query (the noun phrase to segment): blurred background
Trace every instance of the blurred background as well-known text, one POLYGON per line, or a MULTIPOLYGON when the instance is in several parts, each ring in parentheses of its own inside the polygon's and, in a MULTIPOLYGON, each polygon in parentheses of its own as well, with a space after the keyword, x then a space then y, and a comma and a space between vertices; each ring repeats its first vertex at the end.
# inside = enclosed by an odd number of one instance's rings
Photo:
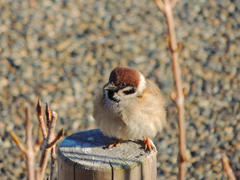
MULTIPOLYGON (((165 129, 155 140, 158 150, 158 179, 177 179, 177 156, 178 150, 176 109, 174 104, 168 98, 173 88, 171 65, 168 43, 167 29, 163 15, 155 6, 154 1, 144 0, 34 0, 29 1, 17 0, 0 0, 0 179, 26 179, 26 170, 23 156, 10 138, 9 132, 14 131, 24 141, 24 108, 26 103, 31 106, 32 118, 35 124, 35 131, 38 127, 35 108, 39 95, 43 102, 48 102, 53 110, 57 112, 59 117, 57 129, 64 128, 67 135, 85 129, 95 128, 93 116, 93 100, 97 92, 101 90, 102 86, 108 79, 109 74, 113 68, 119 65, 132 67, 139 70, 149 78, 157 83, 167 98, 168 125, 165 129)), ((240 0, 181 0, 174 9, 178 40, 181 44, 180 60, 184 82, 184 86, 188 91, 186 103, 187 145, 191 153, 192 159, 188 166, 187 179, 227 179, 222 170, 220 151, 226 152, 230 160, 234 171, 240 171, 240 0)))

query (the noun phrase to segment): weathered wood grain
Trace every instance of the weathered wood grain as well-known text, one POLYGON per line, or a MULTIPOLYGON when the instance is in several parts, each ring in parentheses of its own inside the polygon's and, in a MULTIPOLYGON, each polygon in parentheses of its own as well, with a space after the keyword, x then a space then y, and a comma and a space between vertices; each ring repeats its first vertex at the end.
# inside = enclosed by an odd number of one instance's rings
POLYGON ((59 180, 71 180, 75 179, 98 180, 141 180, 155 180, 157 172, 156 169, 156 151, 149 152, 145 152, 143 148, 143 144, 137 142, 129 141, 121 143, 120 146, 109 149, 105 147, 109 144, 115 140, 105 136, 104 136, 98 128, 93 130, 85 131, 74 134, 66 138, 60 145, 58 149, 58 176, 59 180))

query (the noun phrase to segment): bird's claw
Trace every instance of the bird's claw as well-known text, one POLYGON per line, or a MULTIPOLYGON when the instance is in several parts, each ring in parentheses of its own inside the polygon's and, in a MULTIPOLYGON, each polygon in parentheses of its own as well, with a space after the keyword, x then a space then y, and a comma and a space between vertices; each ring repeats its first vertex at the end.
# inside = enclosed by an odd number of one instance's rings
POLYGON ((156 149, 156 148, 151 139, 147 137, 145 137, 144 140, 145 145, 144 146, 145 151, 151 151, 155 149, 156 149))
POLYGON ((108 145, 109 150, 110 149, 114 147, 118 147, 120 145, 121 141, 120 140, 116 140, 118 141, 113 142, 108 145))

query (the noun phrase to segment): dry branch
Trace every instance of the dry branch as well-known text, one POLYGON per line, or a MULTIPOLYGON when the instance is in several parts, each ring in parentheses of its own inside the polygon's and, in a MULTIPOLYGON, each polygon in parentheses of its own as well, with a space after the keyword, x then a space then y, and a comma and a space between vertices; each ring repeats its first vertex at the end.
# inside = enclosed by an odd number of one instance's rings
POLYGON ((25 133, 26 139, 24 144, 20 141, 17 135, 13 132, 10 133, 13 140, 24 155, 26 159, 27 172, 28 180, 43 180, 44 178, 46 168, 50 155, 51 157, 51 166, 50 179, 53 179, 53 173, 55 166, 56 153, 55 151, 57 142, 63 135, 64 132, 62 128, 58 133, 56 137, 54 132, 55 132, 57 117, 57 113, 51 111, 48 105, 46 105, 46 109, 45 113, 47 125, 47 127, 44 119, 41 102, 39 99, 36 108, 39 125, 38 135, 35 144, 33 141, 33 131, 32 133, 33 128, 31 120, 29 117, 28 108, 25 109, 25 133), (42 149, 41 160, 39 164, 38 169, 35 161, 36 153, 40 146, 42 141, 42 149), (42 140, 41 136, 43 138, 43 142, 42 140))
POLYGON ((64 134, 64 130, 62 128, 58 133, 54 140, 46 146, 47 150, 48 148, 52 148, 56 143, 63 135, 64 134))
POLYGON ((40 133, 42 133, 40 128, 39 126, 37 138, 35 144, 35 150, 36 154, 39 149, 42 142, 42 134, 40 133))
POLYGON ((45 113, 46 115, 46 119, 47 123, 48 131, 51 130, 49 128, 51 125, 53 119, 53 115, 51 110, 50 109, 48 105, 48 103, 46 103, 45 113))
POLYGON ((222 163, 225 171, 227 175, 229 180, 236 180, 236 178, 232 169, 230 165, 230 163, 228 157, 227 158, 226 154, 222 153, 221 155, 222 159, 222 163))
MULTIPOLYGON (((47 125, 48 129, 47 138, 44 139, 43 145, 43 149, 42 153, 39 167, 40 167, 39 175, 39 179, 43 179, 45 172, 48 161, 50 154, 52 148, 47 148, 47 147, 54 139, 54 133, 56 125, 57 118, 57 114, 56 112, 52 112, 49 107, 47 103, 46 106, 46 112, 47 125)), ((52 145, 55 146, 55 145, 56 144, 52 145)))
POLYGON ((25 145, 21 142, 16 134, 12 131, 13 132, 10 132, 11 137, 17 146, 24 155, 26 154, 26 149, 25 145))
POLYGON ((46 124, 45 124, 42 111, 42 104, 40 100, 41 99, 38 99, 37 108, 36 106, 37 115, 39 123, 39 127, 40 127, 42 132, 43 138, 46 138, 47 136, 46 124))
POLYGON ((56 161, 57 156, 56 153, 56 146, 54 146, 51 150, 51 165, 50 176, 50 180, 53 180, 54 178, 54 173, 56 161))
POLYGON ((33 180, 36 179, 35 162, 35 156, 34 145, 33 141, 32 132, 33 128, 31 120, 29 118, 29 113, 27 108, 25 109, 26 125, 25 129, 26 139, 26 149, 27 147, 26 156, 26 160, 27 168, 28 178, 29 180, 33 180))
POLYGON ((178 163, 179 171, 179 179, 181 180, 185 179, 186 174, 186 170, 185 163, 188 158, 188 155, 186 147, 186 140, 185 121, 184 116, 185 112, 184 107, 184 98, 183 87, 182 83, 180 66, 178 60, 179 60, 178 55, 179 48, 177 41, 175 29, 175 24, 172 9, 174 7, 178 0, 154 0, 154 1, 156 5, 163 13, 165 17, 167 24, 168 28, 169 46, 171 52, 172 60, 172 69, 174 81, 174 85, 176 90, 176 97, 174 97, 174 100, 177 106, 178 114, 178 124, 179 134, 178 138, 179 144, 179 165, 178 163))

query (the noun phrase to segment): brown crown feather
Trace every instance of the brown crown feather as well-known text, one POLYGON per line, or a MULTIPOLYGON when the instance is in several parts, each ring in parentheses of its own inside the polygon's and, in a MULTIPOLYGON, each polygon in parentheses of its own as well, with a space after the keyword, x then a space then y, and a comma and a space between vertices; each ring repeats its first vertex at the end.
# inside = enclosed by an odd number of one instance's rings
POLYGON ((140 77, 139 72, 131 68, 127 67, 115 67, 117 68, 113 69, 111 73, 109 78, 109 82, 112 83, 117 86, 123 86, 130 85, 136 88, 137 88, 140 80, 140 77))

